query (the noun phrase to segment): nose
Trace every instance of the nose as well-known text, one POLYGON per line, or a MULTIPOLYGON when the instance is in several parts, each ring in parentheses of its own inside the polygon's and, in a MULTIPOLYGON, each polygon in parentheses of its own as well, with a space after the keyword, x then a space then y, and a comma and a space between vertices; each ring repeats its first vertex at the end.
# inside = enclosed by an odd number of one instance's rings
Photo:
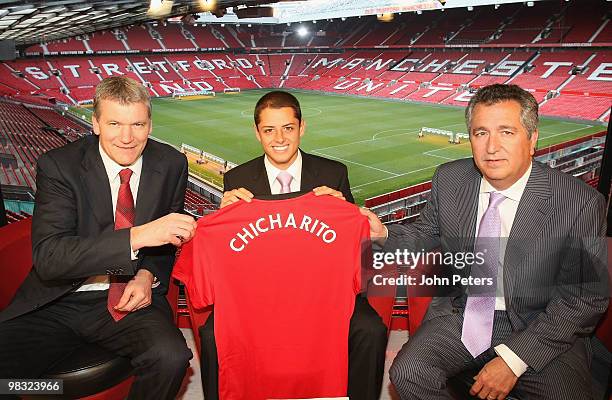
POLYGON ((126 124, 121 127, 120 136, 120 141, 123 143, 127 144, 131 142, 132 142, 133 138, 132 130, 132 126, 128 124, 126 124))
POLYGON ((492 133, 488 135, 487 140, 487 144, 486 149, 488 154, 493 154, 499 151, 500 145, 500 139, 498 134, 496 133, 492 133))
POLYGON ((284 141, 284 137, 283 130, 281 129, 277 129, 275 132, 274 136, 274 140, 279 143, 281 143, 284 141))

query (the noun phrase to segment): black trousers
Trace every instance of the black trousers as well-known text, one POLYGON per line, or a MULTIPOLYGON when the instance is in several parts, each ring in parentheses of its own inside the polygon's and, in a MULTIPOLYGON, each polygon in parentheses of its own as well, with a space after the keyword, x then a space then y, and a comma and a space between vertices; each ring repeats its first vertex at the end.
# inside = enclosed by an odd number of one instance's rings
MULTIPOLYGON (((379 398, 381 390, 384 370, 385 355, 387 342, 387 329, 378 314, 370 305, 365 297, 357 296, 354 311, 350 321, 349 334, 349 362, 348 395, 351 400, 374 400, 379 398)), ((204 325, 199 328, 201 344, 201 374, 205 400, 218 400, 218 379, 219 371, 216 344, 214 334, 214 311, 204 325)))
POLYGON ((173 324, 170 307, 164 296, 154 296, 153 305, 129 314, 116 323, 106 309, 107 291, 92 291, 71 293, 33 312, 0 323, 0 377, 32 379, 39 377, 50 367, 86 343, 95 343, 119 355, 130 358, 135 371, 135 378, 129 395, 129 399, 174 399, 179 390, 192 355, 179 329, 173 324))

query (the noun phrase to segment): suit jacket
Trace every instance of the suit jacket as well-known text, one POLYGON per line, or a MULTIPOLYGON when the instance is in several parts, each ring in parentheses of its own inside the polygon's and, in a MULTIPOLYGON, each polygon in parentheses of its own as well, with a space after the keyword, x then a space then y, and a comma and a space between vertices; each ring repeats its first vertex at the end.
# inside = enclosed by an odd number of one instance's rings
MULTIPOLYGON (((310 154, 301 151, 302 157, 302 168, 300 186, 300 191, 310 191, 319 186, 327 186, 338 191, 342 192, 347 201, 354 203, 354 199, 351 193, 347 169, 345 165, 339 162, 310 154)), ((271 195, 271 190, 264 162, 264 157, 263 155, 240 165, 227 172, 224 177, 224 192, 242 187, 252 192, 255 196, 262 195, 271 195)))
MULTIPOLYGON (((166 292, 174 259, 175 247, 170 245, 141 249, 135 262, 131 258, 130 229, 114 230, 114 219, 109 181, 99 151, 98 136, 88 136, 40 156, 37 165, 37 189, 32 229, 33 260, 34 266, 8 307, 0 313, 0 321, 8 320, 36 309, 62 296, 78 287, 89 277, 96 275, 133 275, 141 268, 146 268, 158 278, 160 285, 153 290, 154 298, 166 292)), ((149 139, 143 153, 143 163, 135 211, 135 225, 141 225, 173 212, 182 212, 188 173, 186 157, 171 147, 149 139)))
MULTIPOLYGON (((604 241, 605 229, 605 202, 603 196, 577 179, 534 161, 531 173, 519 204, 508 240, 504 259, 503 279, 506 310, 514 332, 505 344, 534 370, 539 371, 558 356, 571 350, 578 357, 588 357, 589 344, 585 339, 593 330, 608 304, 606 246, 604 241)), ((474 251, 479 189, 482 176, 471 158, 440 165, 432 180, 431 198, 417 221, 411 224, 389 226, 389 237, 384 247, 386 251, 400 248, 414 251, 436 248, 453 253, 474 251)), ((446 315, 464 307, 467 295, 465 286, 454 286, 449 294, 433 299, 425 319, 446 315)), ((469 277, 469 267, 462 270, 452 268, 454 273, 469 277)))

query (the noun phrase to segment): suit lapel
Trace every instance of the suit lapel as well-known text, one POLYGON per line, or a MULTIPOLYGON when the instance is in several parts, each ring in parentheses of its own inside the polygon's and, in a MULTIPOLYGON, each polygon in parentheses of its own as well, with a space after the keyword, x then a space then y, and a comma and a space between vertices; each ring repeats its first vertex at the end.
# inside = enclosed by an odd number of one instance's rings
POLYGON ((155 182, 163 181, 163 175, 165 162, 161 156, 155 151, 153 147, 147 144, 143 153, 143 161, 135 209, 136 213, 135 218, 135 226, 140 225, 153 220, 156 212, 156 208, 162 195, 161 191, 167 188, 155 182))
POLYGON ((532 252, 532 246, 537 246, 537 240, 540 236, 547 220, 551 217, 553 209, 551 204, 552 192, 546 171, 540 164, 534 161, 532 165, 532 170, 524 192, 519 203, 515 218, 510 233, 504 257, 504 291, 507 309, 513 297, 514 285, 517 281, 514 277, 524 257, 532 252))
POLYGON ((481 174, 474 165, 466 174, 458 178, 463 180, 456 194, 456 205, 457 209, 455 214, 459 217, 457 230, 461 245, 462 251, 473 251, 475 239, 478 207, 478 199, 481 180, 481 174))
POLYGON ((253 193, 257 195, 271 195, 271 190, 264 162, 264 156, 261 156, 256 159, 256 167, 253 172, 252 179, 252 187, 248 189, 253 193))
POLYGON ((114 227, 114 218, 112 208, 112 200, 109 180, 99 152, 98 138, 96 138, 86 151, 81 164, 81 172, 80 176, 84 187, 86 196, 92 208, 92 212, 102 230, 105 230, 109 225, 114 227))
POLYGON ((300 182, 300 191, 310 191, 316 187, 321 185, 317 183, 318 169, 313 161, 313 157, 306 153, 300 150, 302 157, 302 168, 300 182))

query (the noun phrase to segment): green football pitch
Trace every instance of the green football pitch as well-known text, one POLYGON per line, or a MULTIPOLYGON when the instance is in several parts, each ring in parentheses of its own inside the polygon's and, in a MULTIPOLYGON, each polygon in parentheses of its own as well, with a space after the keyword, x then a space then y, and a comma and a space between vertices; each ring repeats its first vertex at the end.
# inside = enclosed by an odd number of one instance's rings
MULTIPOLYGON (((367 198, 428 180, 438 165, 456 159, 471 156, 469 142, 453 145, 448 143, 448 138, 429 134, 419 140, 417 134, 422 126, 466 133, 463 109, 431 105, 334 95, 303 91, 293 91, 300 101, 307 129, 300 147, 307 152, 343 162, 348 168, 352 192, 360 205, 367 198)), ((213 98, 186 101, 167 98, 155 99, 153 107, 153 136, 177 146, 185 143, 238 164, 260 155, 262 150, 253 132, 253 111, 256 101, 267 91, 255 90, 234 94, 218 94, 213 98)), ((538 146, 543 147, 601 131, 604 127, 543 118, 540 122, 540 137, 538 146)))

